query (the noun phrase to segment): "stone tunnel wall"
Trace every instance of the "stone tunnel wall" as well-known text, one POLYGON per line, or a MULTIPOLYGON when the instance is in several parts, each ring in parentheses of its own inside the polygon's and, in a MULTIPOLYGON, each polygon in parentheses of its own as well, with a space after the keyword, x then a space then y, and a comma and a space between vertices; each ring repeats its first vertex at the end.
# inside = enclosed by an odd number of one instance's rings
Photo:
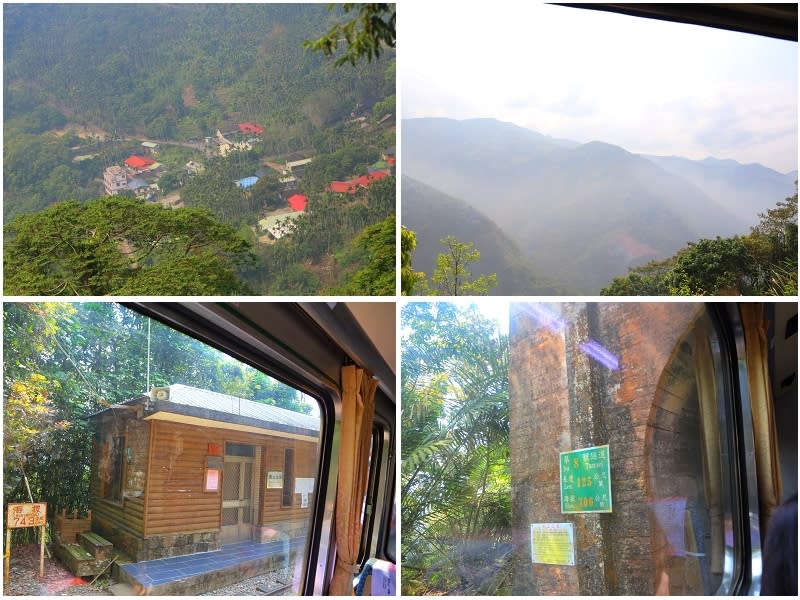
POLYGON ((655 592, 656 578, 651 552, 650 525, 648 516, 646 447, 647 428, 659 379, 677 345, 703 309, 700 303, 634 303, 512 304, 510 328, 511 365, 510 372, 510 430, 514 564, 513 594, 525 595, 649 595, 655 592), (558 452, 606 444, 610 447, 613 513, 561 514, 558 452), (531 560, 530 527, 531 523, 574 523, 576 566, 535 565, 531 560), (588 341, 608 352, 599 360, 587 351, 588 341))

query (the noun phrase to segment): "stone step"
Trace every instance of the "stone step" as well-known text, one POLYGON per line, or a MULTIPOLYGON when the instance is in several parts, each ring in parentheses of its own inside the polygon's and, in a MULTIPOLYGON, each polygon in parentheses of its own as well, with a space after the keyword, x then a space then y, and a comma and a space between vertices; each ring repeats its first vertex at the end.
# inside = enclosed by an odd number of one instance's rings
POLYGON ((128 583, 122 582, 109 586, 108 590, 112 596, 133 596, 138 595, 134 587, 128 583))
POLYGON ((280 581, 274 581, 257 586, 256 590, 260 593, 266 595, 282 595, 283 593, 291 588, 291 584, 280 581))
POLYGON ((79 542, 81 546, 97 560, 102 561, 111 559, 113 555, 113 544, 104 538, 97 534, 92 532, 83 532, 78 535, 79 542))
POLYGON ((79 577, 87 577, 99 574, 108 564, 109 560, 103 560, 99 561, 78 544, 61 544, 57 547, 59 556, 73 574, 79 577))

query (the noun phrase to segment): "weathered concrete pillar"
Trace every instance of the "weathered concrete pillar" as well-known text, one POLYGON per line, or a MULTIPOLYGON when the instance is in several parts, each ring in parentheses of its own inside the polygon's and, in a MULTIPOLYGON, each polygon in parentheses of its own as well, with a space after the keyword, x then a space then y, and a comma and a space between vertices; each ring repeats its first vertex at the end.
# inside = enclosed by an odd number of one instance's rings
POLYGON ((702 308, 699 304, 655 303, 593 303, 539 304, 512 304, 510 328, 511 363, 510 374, 510 429, 514 563, 513 594, 606 595, 626 594, 649 595, 655 592, 656 577, 652 556, 647 481, 646 437, 657 387, 674 349, 702 308), (609 444, 613 513, 561 514, 559 452, 609 444), (531 560, 530 525, 534 523, 573 523, 575 538, 575 566, 535 564, 531 560))
POLYGON ((564 320, 559 313, 550 314, 544 305, 512 305, 510 327, 510 402, 509 407, 512 489, 513 595, 579 595, 577 570, 572 567, 532 564, 530 550, 530 523, 564 522, 560 510, 559 479, 559 450, 572 447, 570 427, 569 384, 565 367, 567 347, 564 320))

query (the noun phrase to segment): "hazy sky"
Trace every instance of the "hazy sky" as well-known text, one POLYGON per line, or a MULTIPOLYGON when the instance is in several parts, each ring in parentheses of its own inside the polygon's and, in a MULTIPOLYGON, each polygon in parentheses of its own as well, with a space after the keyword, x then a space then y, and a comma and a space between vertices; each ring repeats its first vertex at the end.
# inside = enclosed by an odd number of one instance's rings
POLYGON ((703 27, 664 22, 596 11, 518 1, 498 0, 489 3, 408 0, 399 4, 400 50, 398 68, 402 117, 443 116, 458 119, 489 117, 511 122, 548 135, 584 142, 600 140, 622 146, 631 152, 682 156, 699 159, 709 156, 761 163, 784 173, 797 168, 797 43, 703 27))

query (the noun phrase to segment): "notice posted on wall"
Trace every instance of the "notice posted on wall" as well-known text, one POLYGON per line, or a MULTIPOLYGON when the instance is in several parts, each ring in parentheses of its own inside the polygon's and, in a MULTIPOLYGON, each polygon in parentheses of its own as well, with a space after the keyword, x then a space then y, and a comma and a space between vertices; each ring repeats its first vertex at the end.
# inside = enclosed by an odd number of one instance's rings
POLYGON ((309 494, 313 493, 314 489, 314 478, 299 478, 299 477, 295 479, 295 493, 305 494, 309 494))
POLYGON ((301 508, 308 508, 308 496, 314 492, 314 478, 295 478, 295 493, 301 494, 301 508))
POLYGON ((532 523, 531 528, 531 554, 533 563, 574 566, 575 562, 574 528, 572 523, 532 523))
POLYGON ((267 475, 267 489, 281 489, 283 486, 283 472, 279 471, 269 471, 267 475))

